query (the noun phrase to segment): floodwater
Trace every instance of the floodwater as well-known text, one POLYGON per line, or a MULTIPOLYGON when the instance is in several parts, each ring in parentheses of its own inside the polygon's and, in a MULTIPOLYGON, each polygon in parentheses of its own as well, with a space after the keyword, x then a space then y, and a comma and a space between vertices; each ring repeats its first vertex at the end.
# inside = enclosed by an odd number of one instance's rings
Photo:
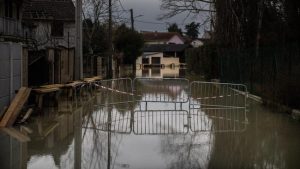
POLYGON ((276 113, 264 107, 259 103, 244 96, 245 87, 241 85, 205 83, 181 78, 174 79, 170 78, 138 78, 133 80, 125 79, 106 80, 91 88, 84 88, 76 93, 61 92, 58 98, 53 101, 45 102, 40 114, 33 117, 22 127, 22 132, 26 133, 32 141, 22 142, 2 132, 0 136, 0 169, 16 168, 41 169, 69 168, 96 169, 104 168, 115 169, 164 169, 221 168, 259 168, 294 169, 300 167, 299 155, 300 151, 300 123, 285 114, 276 113))

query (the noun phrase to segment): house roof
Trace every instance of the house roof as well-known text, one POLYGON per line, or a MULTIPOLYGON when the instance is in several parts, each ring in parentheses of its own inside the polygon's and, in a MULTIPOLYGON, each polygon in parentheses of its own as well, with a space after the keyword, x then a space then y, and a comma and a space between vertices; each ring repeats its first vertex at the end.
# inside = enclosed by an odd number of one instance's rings
POLYGON ((39 20, 62 20, 66 21, 67 20, 71 21, 75 21, 75 7, 72 1, 73 0, 32 0, 24 6, 23 19, 26 20, 30 20, 34 19, 39 20))
POLYGON ((145 45, 143 49, 143 52, 181 52, 185 50, 190 45, 182 44, 154 44, 150 45, 145 45))
POLYGON ((176 32, 142 32, 143 37, 146 42, 151 42, 155 41, 166 42, 170 40, 170 39, 176 35, 177 36, 184 41, 183 37, 178 33, 176 32))

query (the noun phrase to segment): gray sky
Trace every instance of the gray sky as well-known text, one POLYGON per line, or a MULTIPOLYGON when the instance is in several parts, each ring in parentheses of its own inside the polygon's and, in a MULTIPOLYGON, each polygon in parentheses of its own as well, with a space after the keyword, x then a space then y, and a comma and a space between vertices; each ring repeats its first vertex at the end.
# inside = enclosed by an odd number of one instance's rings
MULTIPOLYGON (((161 21, 157 20, 158 16, 164 12, 160 9, 161 0, 120 0, 123 5, 124 9, 133 9, 134 16, 136 16, 143 15, 143 16, 135 18, 135 29, 141 31, 141 30, 146 31, 166 31, 167 25, 167 23, 172 23, 176 22, 182 29, 184 32, 184 25, 189 23, 193 21, 198 22, 200 21, 199 18, 189 18, 185 20, 186 14, 182 14, 178 16, 176 16, 170 19, 161 21), (151 23, 142 23, 144 22, 153 22, 151 23)), ((121 16, 125 18, 130 18, 130 13, 125 13, 121 16)))

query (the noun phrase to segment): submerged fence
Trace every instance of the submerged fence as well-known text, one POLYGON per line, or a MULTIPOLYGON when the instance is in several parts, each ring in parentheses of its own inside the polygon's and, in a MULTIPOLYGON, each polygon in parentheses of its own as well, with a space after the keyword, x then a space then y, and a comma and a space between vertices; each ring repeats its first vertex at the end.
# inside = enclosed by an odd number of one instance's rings
POLYGON ((244 131, 248 122, 246 117, 247 95, 247 89, 245 85, 222 83, 203 82, 197 81, 191 83, 186 79, 179 78, 175 79, 141 78, 137 78, 133 80, 125 78, 119 79, 103 80, 95 84, 98 90, 102 91, 98 94, 100 99, 96 106, 95 112, 88 117, 85 127, 102 131, 109 131, 119 133, 128 134, 132 132, 137 135, 155 135, 178 134, 185 134, 191 132, 233 132, 244 131))

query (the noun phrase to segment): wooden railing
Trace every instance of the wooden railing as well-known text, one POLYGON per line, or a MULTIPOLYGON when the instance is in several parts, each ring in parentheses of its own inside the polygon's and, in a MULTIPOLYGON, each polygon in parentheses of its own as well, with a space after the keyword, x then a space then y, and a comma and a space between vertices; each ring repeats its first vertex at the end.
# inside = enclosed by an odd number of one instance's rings
POLYGON ((22 23, 16 19, 10 18, 8 18, 0 17, 0 37, 1 35, 4 36, 23 36, 22 25, 22 23))

